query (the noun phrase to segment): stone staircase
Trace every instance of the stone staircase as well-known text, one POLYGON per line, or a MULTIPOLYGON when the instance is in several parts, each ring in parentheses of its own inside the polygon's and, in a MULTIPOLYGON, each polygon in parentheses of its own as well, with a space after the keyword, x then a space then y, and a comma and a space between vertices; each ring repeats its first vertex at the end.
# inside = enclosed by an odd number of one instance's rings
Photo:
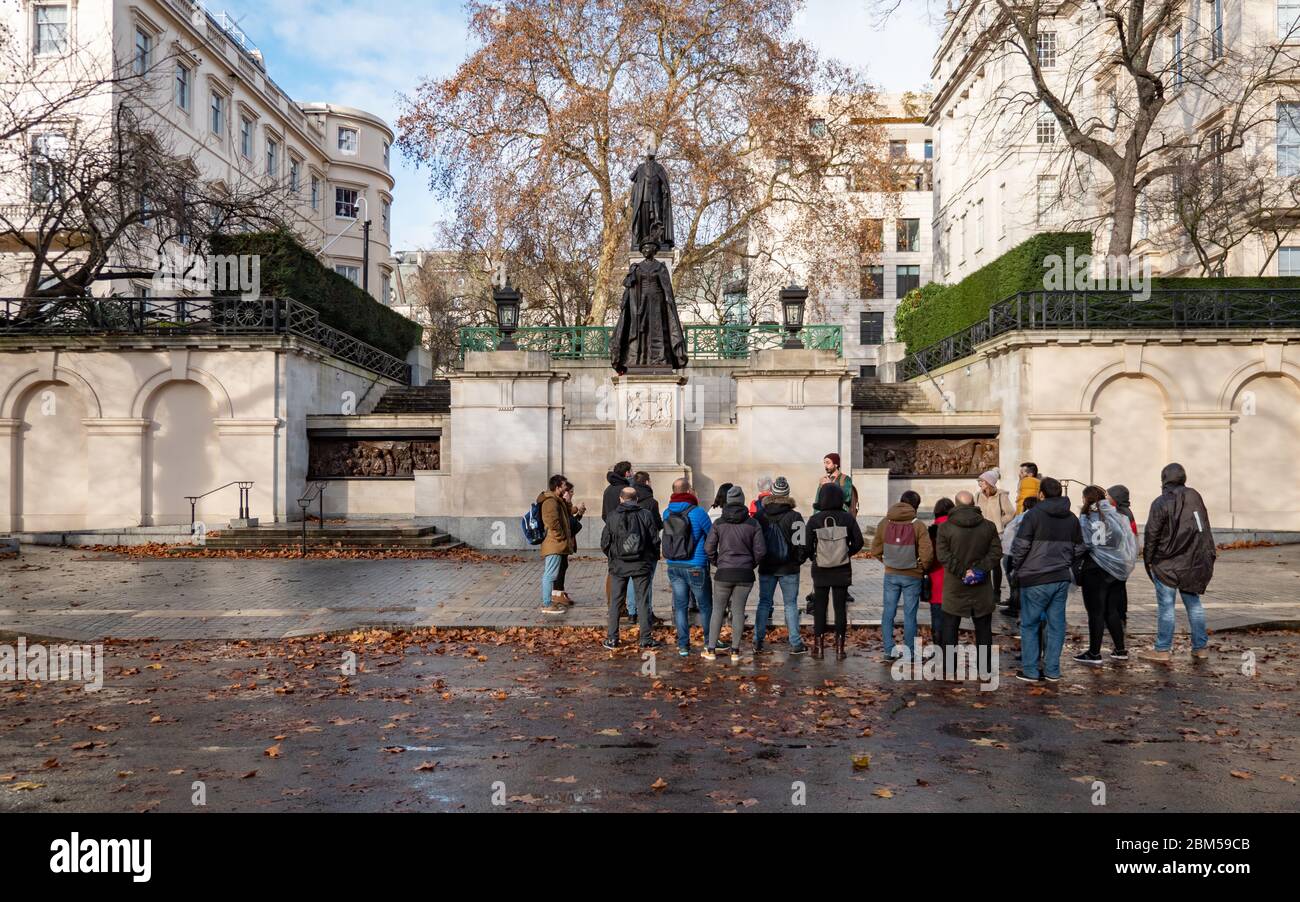
MULTIPOLYGON (((306 529, 308 551, 417 551, 448 550, 460 547, 464 544, 428 525, 371 523, 367 524, 351 523, 328 524, 322 529, 317 523, 309 522, 306 529)), ((246 551, 302 548, 303 532, 301 524, 277 524, 250 528, 226 529, 207 537, 205 547, 210 549, 246 551)))
POLYGON ((421 386, 396 386, 388 388, 372 412, 376 414, 447 414, 450 408, 450 383, 446 380, 432 380, 429 384, 421 386))
POLYGON ((854 379, 852 386, 853 410, 872 413, 936 414, 940 412, 932 404, 922 388, 917 384, 908 382, 898 383, 885 383, 864 379, 854 379))

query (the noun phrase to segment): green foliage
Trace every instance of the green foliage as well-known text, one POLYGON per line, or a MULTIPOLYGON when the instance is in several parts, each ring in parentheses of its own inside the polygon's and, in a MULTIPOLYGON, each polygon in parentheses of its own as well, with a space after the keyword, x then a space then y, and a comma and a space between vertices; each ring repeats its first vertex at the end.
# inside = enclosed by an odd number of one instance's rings
POLYGON ((418 324, 387 307, 345 277, 327 268, 289 232, 277 231, 215 236, 212 240, 212 253, 220 255, 259 254, 261 291, 264 296, 291 298, 316 309, 322 322, 401 359, 421 341, 422 331, 418 324))
POLYGON ((1092 235, 1086 231, 1036 234, 952 286, 929 284, 911 293, 899 304, 896 315, 897 338, 906 343, 909 354, 922 349, 985 318, 991 305, 1019 292, 1044 290, 1044 260, 1053 256, 1065 257, 1068 248, 1073 247, 1075 258, 1091 253, 1092 235))

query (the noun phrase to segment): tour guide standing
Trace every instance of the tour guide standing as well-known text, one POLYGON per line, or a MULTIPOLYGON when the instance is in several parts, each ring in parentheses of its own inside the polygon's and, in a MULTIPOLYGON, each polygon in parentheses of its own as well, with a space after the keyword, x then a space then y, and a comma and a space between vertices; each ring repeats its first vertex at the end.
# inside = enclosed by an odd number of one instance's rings
POLYGON ((689 602, 692 596, 700 613, 700 622, 706 638, 710 627, 712 602, 709 562, 705 551, 706 539, 714 525, 706 511, 702 509, 689 481, 683 477, 674 481, 669 504, 666 509, 661 545, 673 597, 673 611, 679 656, 689 656, 690 638, 689 602))
MULTIPOLYGON (((608 558, 609 572, 613 580, 613 589, 608 607, 607 634, 603 647, 613 650, 619 646, 619 612, 624 603, 629 579, 633 582, 640 596, 648 599, 650 574, 660 555, 659 540, 652 514, 638 504, 636 489, 629 485, 620 492, 620 505, 608 516, 601 538, 601 548, 608 558)), ((649 606, 641 605, 639 612, 639 635, 641 648, 655 648, 661 644, 653 638, 649 606)))
POLYGON ((1143 555, 1145 567, 1155 586, 1157 598, 1157 637, 1154 650, 1138 652, 1142 659, 1163 663, 1170 662, 1175 625, 1175 594, 1181 596, 1188 618, 1192 644, 1192 657, 1198 659, 1208 657, 1208 639, 1205 615, 1200 596, 1206 590, 1211 579, 1217 554, 1205 505, 1198 492, 1186 486, 1186 472, 1182 465, 1170 462, 1161 472, 1162 495, 1153 502, 1145 525, 1143 555))
POLYGON ((1060 656, 1064 645, 1066 626, 1065 611, 1069 588, 1075 567, 1082 561, 1085 552, 1079 520, 1070 509, 1069 499, 1062 496, 1062 484, 1052 476, 1041 479, 1039 492, 1040 502, 1026 514, 1017 531, 1012 550, 1012 566, 1021 587, 1021 670, 1016 673, 1019 680, 1034 682, 1044 679, 1050 682, 1058 682, 1060 678, 1060 656), (1043 658, 1043 672, 1039 674, 1039 624, 1046 620, 1046 648, 1043 658))
MULTIPOLYGON (((856 490, 853 486, 851 476, 841 470, 839 453, 829 452, 823 459, 825 474, 820 481, 820 485, 833 484, 840 488, 843 500, 842 509, 856 517, 858 506, 856 490)), ((815 501, 813 511, 820 510, 815 501)), ((822 498, 819 491, 818 502, 822 498)))

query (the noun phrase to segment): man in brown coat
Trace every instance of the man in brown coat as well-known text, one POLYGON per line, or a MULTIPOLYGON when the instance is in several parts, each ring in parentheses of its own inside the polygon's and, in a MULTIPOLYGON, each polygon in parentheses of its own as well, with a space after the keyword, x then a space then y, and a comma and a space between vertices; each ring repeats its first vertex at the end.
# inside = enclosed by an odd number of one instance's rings
POLYGON ((576 536, 585 507, 574 508, 570 502, 572 485, 563 474, 555 474, 548 480, 548 490, 540 494, 537 499, 545 536, 539 548, 544 563, 541 588, 543 614, 561 614, 573 603, 563 588, 568 556, 576 552, 576 536))

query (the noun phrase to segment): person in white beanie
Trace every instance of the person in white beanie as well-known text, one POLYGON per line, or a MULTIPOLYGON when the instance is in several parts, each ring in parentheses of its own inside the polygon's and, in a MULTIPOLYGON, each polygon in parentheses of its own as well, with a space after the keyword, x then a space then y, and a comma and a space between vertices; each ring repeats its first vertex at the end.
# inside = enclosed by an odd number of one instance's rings
MULTIPOLYGON (((1014 517, 1016 513, 1015 504, 1011 501, 1007 492, 997 487, 1001 472, 995 467, 981 474, 978 478, 979 492, 977 496, 977 505, 985 519, 993 523, 1001 533, 1014 517)), ((1000 562, 992 574, 992 578, 995 602, 1001 604, 1002 567, 1000 562)))

